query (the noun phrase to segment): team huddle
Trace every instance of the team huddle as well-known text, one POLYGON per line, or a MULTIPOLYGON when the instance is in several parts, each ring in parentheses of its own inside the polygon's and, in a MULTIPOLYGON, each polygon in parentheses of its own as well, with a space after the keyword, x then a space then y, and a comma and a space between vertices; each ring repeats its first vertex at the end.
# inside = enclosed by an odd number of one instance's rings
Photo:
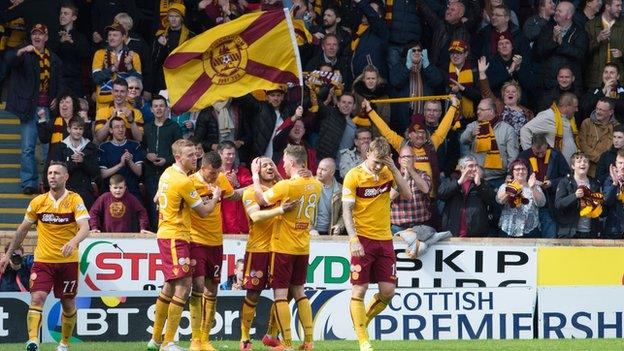
MULTIPOLYGON (((260 157, 252 161, 253 185, 240 192, 235 191, 221 170, 221 159, 217 152, 204 153, 199 166, 195 146, 191 141, 180 139, 172 145, 175 163, 162 174, 154 200, 160 209, 157 239, 162 261, 165 282, 156 301, 153 334, 147 346, 148 350, 176 351, 183 349, 174 342, 184 308, 188 300, 191 319, 191 351, 216 350, 210 341, 210 331, 214 322, 223 256, 223 237, 221 222, 221 198, 242 199, 249 220, 250 230, 245 253, 243 286, 247 293, 240 310, 241 332, 240 351, 253 350, 250 333, 261 291, 270 288, 274 290, 274 302, 271 308, 267 330, 261 341, 270 350, 293 350, 289 301, 294 299, 305 338, 297 349, 313 350, 313 318, 310 303, 304 293, 310 249, 310 231, 313 227, 323 186, 306 167, 307 153, 302 146, 290 145, 284 150, 283 163, 288 179, 281 179, 276 166, 270 158, 260 157)), ((366 328, 374 317, 385 309, 394 294, 396 283, 396 263, 390 227, 390 196, 393 191, 405 198, 411 197, 409 187, 392 160, 390 146, 384 138, 377 138, 371 144, 365 161, 350 171, 345 178, 342 196, 344 219, 350 242, 352 295, 350 311, 360 350, 372 350, 366 328), (369 283, 379 283, 379 289, 365 309, 364 299, 369 283)), ((69 175, 65 165, 53 161, 46 172, 51 191, 32 200, 6 254, 0 261, 0 269, 4 270, 13 251, 22 243, 32 223, 37 223, 38 241, 31 278, 31 301, 27 319, 29 340, 26 345, 26 351, 39 351, 39 333, 44 303, 51 289, 62 304, 62 337, 56 351, 67 351, 76 321, 76 297, 78 273, 78 244, 89 234, 88 213, 80 196, 64 188, 69 175)))

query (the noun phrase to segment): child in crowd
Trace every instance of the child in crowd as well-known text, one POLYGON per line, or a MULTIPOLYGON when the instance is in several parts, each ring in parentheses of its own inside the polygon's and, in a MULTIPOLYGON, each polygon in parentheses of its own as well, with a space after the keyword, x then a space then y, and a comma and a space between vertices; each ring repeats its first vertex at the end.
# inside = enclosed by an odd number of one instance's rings
POLYGON ((148 232, 149 222, 146 210, 137 198, 127 191, 125 180, 121 174, 116 174, 110 177, 110 191, 103 194, 97 199, 91 208, 89 222, 92 233, 103 232, 136 232, 137 219, 139 228, 142 233, 148 232))

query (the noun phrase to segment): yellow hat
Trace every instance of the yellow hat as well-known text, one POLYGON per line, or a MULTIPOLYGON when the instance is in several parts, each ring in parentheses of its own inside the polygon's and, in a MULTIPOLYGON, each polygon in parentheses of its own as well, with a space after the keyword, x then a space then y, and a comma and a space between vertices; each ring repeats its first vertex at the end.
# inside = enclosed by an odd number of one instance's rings
POLYGON ((173 3, 169 6, 168 11, 173 11, 179 13, 182 18, 186 17, 185 16, 185 10, 186 10, 184 5, 179 3, 173 3))

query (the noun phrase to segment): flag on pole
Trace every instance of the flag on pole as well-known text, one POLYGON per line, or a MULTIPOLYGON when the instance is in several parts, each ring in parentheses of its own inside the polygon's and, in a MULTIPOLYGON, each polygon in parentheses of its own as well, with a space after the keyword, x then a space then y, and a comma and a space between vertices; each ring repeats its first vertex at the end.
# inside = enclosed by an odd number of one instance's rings
POLYGON ((216 101, 241 96, 255 90, 265 90, 278 89, 287 83, 302 84, 301 66, 294 29, 290 15, 286 10, 259 12, 245 15, 235 20, 215 27, 187 41, 174 50, 166 59, 163 68, 171 106, 175 113, 200 110, 211 105, 216 101))

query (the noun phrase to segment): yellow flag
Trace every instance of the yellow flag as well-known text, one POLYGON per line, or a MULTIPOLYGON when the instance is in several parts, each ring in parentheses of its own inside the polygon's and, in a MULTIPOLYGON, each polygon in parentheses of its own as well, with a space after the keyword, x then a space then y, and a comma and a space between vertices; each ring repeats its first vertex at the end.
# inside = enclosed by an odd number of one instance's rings
POLYGON ((294 30, 290 16, 286 11, 276 10, 245 15, 235 20, 215 27, 187 41, 174 50, 168 57, 163 66, 167 88, 172 107, 175 113, 200 110, 211 105, 216 101, 241 96, 252 91, 262 89, 267 90, 278 89, 287 83, 302 85, 301 63, 298 54, 294 30))

